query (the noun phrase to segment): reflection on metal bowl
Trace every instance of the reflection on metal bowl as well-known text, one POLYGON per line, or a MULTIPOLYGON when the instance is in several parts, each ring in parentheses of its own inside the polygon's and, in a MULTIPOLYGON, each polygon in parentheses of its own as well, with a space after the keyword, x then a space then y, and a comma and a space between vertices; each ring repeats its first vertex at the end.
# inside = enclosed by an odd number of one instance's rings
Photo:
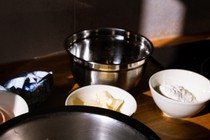
POLYGON ((76 81, 81 86, 92 84, 106 84, 116 86, 128 90, 136 86, 139 82, 142 76, 143 66, 153 50, 153 46, 151 42, 145 37, 136 33, 116 28, 101 28, 103 29, 85 30, 74 34, 67 38, 66 43, 66 51, 70 54, 73 73, 76 81))
POLYGON ((132 118, 117 112, 100 108, 79 106, 70 106, 68 107, 64 107, 55 111, 51 112, 39 113, 31 113, 25 114, 7 122, 0 127, 0 140, 9 140, 14 139, 29 140, 36 140, 40 139, 47 140, 65 140, 69 139, 74 140, 99 140, 103 139, 108 140, 125 140, 129 139, 138 140, 156 140, 160 138, 150 129, 143 124, 136 120, 132 118))

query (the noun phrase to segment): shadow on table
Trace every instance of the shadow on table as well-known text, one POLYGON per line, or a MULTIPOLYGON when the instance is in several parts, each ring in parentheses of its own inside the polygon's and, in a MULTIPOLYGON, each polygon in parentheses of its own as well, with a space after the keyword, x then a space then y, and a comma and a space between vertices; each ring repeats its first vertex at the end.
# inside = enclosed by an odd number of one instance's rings
POLYGON ((210 40, 202 40, 204 41, 199 41, 188 43, 180 44, 180 45, 164 47, 160 48, 155 48, 153 55, 154 59, 162 66, 166 69, 167 68, 176 68, 190 70, 201 74, 205 76, 210 79, 210 72, 209 74, 210 66, 210 54, 209 52, 210 40))
POLYGON ((181 120, 182 119, 176 119, 170 118, 165 116, 155 104, 151 96, 144 94, 139 94, 139 96, 135 96, 137 100, 138 104, 138 108, 137 112, 132 116, 152 129, 161 139, 166 140, 170 139, 173 140, 181 140, 179 139, 186 140, 192 140, 209 139, 210 137, 210 130, 200 124, 207 125, 203 120, 204 120, 209 116, 204 116, 205 114, 210 113, 209 109, 210 107, 210 106, 207 106, 202 112, 195 116, 194 117, 181 120), (197 123, 195 123, 195 120, 197 120, 197 123), (200 118, 203 117, 203 119, 200 118))

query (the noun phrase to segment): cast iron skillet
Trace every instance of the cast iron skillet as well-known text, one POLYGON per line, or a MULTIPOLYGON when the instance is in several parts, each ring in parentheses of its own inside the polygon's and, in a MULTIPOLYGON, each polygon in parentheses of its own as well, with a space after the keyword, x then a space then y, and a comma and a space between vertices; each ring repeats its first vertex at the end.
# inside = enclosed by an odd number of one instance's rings
POLYGON ((17 117, 10 120, 0 126, 0 139, 9 140, 13 139, 20 140, 35 140, 39 139, 48 140, 66 140, 64 139, 73 140, 125 140, 129 139, 140 140, 158 140, 160 139, 152 130, 142 123, 130 117, 120 113, 113 111, 105 109, 95 107, 79 106, 66 106, 57 109, 45 112, 30 112, 17 117))

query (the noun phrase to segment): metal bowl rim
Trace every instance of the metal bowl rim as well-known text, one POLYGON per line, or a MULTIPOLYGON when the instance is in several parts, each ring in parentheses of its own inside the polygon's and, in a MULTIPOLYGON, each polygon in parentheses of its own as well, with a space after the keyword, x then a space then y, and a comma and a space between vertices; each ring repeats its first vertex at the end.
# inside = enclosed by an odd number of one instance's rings
MULTIPOLYGON (((65 47, 66 51, 73 57, 73 61, 80 64, 81 65, 88 67, 92 69, 104 71, 117 71, 123 69, 133 69, 139 67, 143 65, 145 60, 150 56, 153 51, 154 48, 152 42, 146 37, 138 33, 135 33, 135 32, 120 28, 100 28, 96 29, 88 29, 80 31, 74 33, 68 37, 67 36, 65 47), (117 31, 122 32, 126 34, 131 34, 140 38, 141 38, 146 41, 149 45, 147 46, 149 50, 149 54, 145 56, 138 60, 136 60, 128 64, 106 64, 94 62, 92 61, 88 61, 78 57, 71 53, 69 50, 70 49, 72 45, 69 44, 69 40, 74 38, 84 33, 91 32, 98 32, 103 30, 112 31, 117 31)), ((74 40, 72 44, 76 43, 75 42, 74 40)), ((86 37, 82 38, 85 39, 85 38, 86 37)))

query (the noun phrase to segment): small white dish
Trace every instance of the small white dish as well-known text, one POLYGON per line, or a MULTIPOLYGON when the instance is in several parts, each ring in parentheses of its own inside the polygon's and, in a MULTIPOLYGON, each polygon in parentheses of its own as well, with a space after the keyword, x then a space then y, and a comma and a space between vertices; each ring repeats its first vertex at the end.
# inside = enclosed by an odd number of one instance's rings
POLYGON ((1 113, 2 111, 5 117, 6 117, 6 121, 13 118, 23 114, 29 112, 28 104, 26 102, 22 97, 14 93, 6 91, 0 91, 0 107, 1 113))
POLYGON ((83 102, 90 100, 96 100, 96 93, 99 92, 106 91, 110 93, 113 97, 113 98, 123 100, 124 102, 120 108, 119 112, 128 116, 130 116, 134 113, 136 112, 137 108, 137 103, 133 96, 131 94, 124 90, 120 88, 108 85, 88 85, 90 86, 85 86, 77 89, 70 93, 70 94, 67 98, 65 102, 65 104, 66 106, 71 105, 85 105, 74 101, 75 98, 78 98, 83 102))

